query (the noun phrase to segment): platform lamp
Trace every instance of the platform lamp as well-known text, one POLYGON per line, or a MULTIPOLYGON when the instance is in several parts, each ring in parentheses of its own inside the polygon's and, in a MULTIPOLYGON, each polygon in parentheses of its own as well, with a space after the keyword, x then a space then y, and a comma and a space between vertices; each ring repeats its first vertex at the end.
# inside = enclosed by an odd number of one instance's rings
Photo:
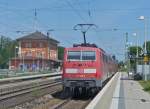
POLYGON ((147 59, 146 61, 147 57, 147 43, 146 45, 147 39, 147 18, 144 17, 146 16, 141 16, 137 19, 139 20, 143 20, 144 22, 144 74, 145 78, 144 76, 145 81, 147 81, 147 76, 146 71, 147 59))
POLYGON ((137 72, 138 60, 138 55, 139 57, 138 51, 139 53, 138 48, 138 37, 137 33, 133 33, 133 36, 137 37, 136 38, 136 74, 137 72))

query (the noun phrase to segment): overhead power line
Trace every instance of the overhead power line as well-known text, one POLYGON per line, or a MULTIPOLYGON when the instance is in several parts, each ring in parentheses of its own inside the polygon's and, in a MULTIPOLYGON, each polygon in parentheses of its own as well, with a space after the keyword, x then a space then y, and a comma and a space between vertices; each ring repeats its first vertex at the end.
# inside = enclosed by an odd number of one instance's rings
MULTIPOLYGON (((66 3, 72 8, 74 9, 63 8, 61 7, 43 7, 35 8, 39 11, 86 11, 86 13, 89 8, 85 9, 87 8, 74 8, 74 6, 69 2, 71 1, 66 0, 66 3)), ((140 10, 144 11, 142 10, 147 11, 145 10, 149 11, 150 9, 149 7, 144 7, 146 8, 111 8, 113 9, 109 8, 100 8, 102 9, 98 8, 100 9, 94 9, 96 8, 91 9, 91 11, 100 12, 104 11, 107 12, 112 12, 115 11, 113 12, 117 11, 115 12, 119 11, 123 12, 124 11, 142 11, 140 10)), ((0 6, 1 9, 8 11, 8 10, 11 11, 32 11, 36 9, 34 8, 20 8, 12 7, 4 6, 2 7, 0 6)), ((81 4, 80 7, 82 7, 81 4)))
POLYGON ((77 11, 71 3, 67 0, 66 1, 66 2, 72 9, 84 22, 84 23, 88 23, 87 22, 83 16, 78 12, 80 11, 77 11))

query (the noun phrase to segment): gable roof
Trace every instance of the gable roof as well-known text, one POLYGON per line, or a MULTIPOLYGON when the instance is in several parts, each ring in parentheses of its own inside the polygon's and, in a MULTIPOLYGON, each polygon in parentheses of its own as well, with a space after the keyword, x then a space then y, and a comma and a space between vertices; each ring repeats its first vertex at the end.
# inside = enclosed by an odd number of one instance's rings
POLYGON ((48 40, 48 39, 53 41, 57 43, 58 43, 60 42, 56 40, 52 38, 51 38, 48 36, 47 36, 44 34, 38 31, 35 32, 28 35, 26 35, 22 37, 17 39, 17 41, 24 40, 32 40, 30 39, 35 40, 48 40))

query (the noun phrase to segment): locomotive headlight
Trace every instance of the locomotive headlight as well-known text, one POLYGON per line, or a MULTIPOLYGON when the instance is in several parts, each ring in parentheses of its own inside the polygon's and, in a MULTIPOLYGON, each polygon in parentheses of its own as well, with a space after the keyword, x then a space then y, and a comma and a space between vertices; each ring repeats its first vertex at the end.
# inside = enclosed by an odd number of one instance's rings
POLYGON ((79 71, 77 69, 69 68, 67 68, 66 71, 66 73, 77 73, 79 71))
POLYGON ((96 69, 84 69, 84 73, 96 73, 96 69))

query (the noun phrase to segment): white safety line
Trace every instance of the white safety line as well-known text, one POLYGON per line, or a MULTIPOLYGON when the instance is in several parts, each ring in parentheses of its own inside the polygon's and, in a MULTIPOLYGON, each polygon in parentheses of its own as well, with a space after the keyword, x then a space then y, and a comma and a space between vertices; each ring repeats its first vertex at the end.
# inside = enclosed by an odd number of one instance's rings
POLYGON ((114 81, 117 76, 119 72, 117 72, 111 79, 103 88, 96 96, 88 105, 85 109, 95 109, 95 107, 102 98, 102 97, 111 85, 113 81, 114 81))
POLYGON ((121 76, 121 72, 117 81, 117 86, 116 84, 115 92, 114 92, 111 104, 110 109, 118 109, 119 101, 120 90, 120 86, 121 80, 120 82, 121 76))

